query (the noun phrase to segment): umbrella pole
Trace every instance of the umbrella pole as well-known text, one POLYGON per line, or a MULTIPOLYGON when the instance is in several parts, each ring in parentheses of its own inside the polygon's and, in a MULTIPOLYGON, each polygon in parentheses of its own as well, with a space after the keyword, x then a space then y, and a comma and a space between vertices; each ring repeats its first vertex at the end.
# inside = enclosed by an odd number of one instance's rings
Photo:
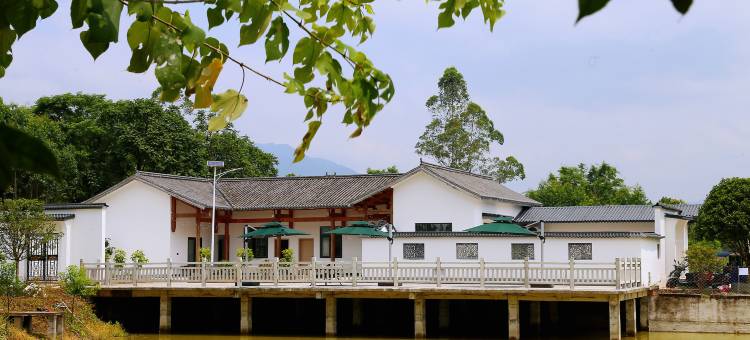
POLYGON ((276 258, 281 258, 281 236, 279 235, 280 236, 276 236, 275 247, 276 258))

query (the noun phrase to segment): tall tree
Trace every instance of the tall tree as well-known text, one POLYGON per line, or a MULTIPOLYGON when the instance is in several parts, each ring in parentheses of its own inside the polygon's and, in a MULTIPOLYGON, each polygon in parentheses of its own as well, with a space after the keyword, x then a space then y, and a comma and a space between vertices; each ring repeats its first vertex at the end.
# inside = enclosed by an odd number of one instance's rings
POLYGON ((564 166, 559 169, 557 175, 550 173, 547 179, 541 182, 536 189, 531 190, 526 193, 527 196, 548 206, 610 205, 633 204, 651 204, 640 185, 627 186, 622 178, 618 176, 619 170, 605 162, 598 165, 595 164, 589 167, 583 164, 576 166, 564 166))
POLYGON ((683 204, 688 203, 682 199, 665 196, 659 200, 659 203, 663 204, 674 205, 679 204, 683 204))
POLYGON ((504 159, 497 157, 492 157, 490 148, 494 144, 503 145, 504 137, 494 126, 493 122, 479 105, 471 101, 463 75, 455 67, 448 67, 438 82, 438 94, 431 96, 426 103, 426 107, 432 115, 432 119, 421 136, 415 147, 418 154, 430 157, 443 166, 490 175, 500 182, 505 182, 525 178, 523 165, 511 156, 504 159))
POLYGON ((42 245, 54 235, 54 228, 48 216, 44 213, 42 204, 39 200, 17 199, 8 199, 4 200, 0 200, 0 251, 8 256, 15 263, 16 275, 19 271, 18 265, 20 261, 26 259, 27 252, 34 242, 42 242, 42 245))
POLYGON ((100 95, 76 94, 66 94, 57 96, 40 98, 32 108, 10 105, 0 106, 0 120, 38 137, 54 151, 62 170, 60 178, 15 170, 11 190, 5 197, 38 198, 47 201, 81 201, 107 188, 139 170, 194 176, 208 176, 205 160, 219 159, 234 167, 243 167, 243 171, 232 175, 247 176, 276 176, 276 157, 259 149, 247 138, 231 128, 215 132, 207 132, 207 118, 192 125, 185 119, 182 107, 175 105, 163 105, 154 99, 143 99, 112 101, 100 95))
POLYGON ((393 165, 383 169, 369 168, 367 168, 366 173, 369 174, 395 174, 399 173, 399 172, 398 168, 394 165, 393 165))
POLYGON ((700 209, 694 229, 697 237, 704 240, 719 240, 722 244, 738 254, 746 265, 750 263, 750 178, 725 178, 712 188, 700 209))

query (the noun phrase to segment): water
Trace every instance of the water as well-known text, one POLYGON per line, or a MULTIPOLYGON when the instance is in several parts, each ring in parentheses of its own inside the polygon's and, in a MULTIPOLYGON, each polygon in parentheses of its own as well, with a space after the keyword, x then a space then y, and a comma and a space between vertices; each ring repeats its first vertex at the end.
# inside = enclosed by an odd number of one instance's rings
MULTIPOLYGON (((139 340, 241 340, 291 340, 295 339, 312 340, 414 340, 412 338, 387 338, 365 337, 303 337, 265 336, 237 336, 215 335, 133 335, 128 339, 139 340)), ((733 334, 693 333, 663 332, 648 333, 646 332, 640 332, 636 338, 630 337, 623 337, 623 339, 644 340, 750 340, 750 334, 741 335, 733 334)), ((574 337, 544 337, 544 339, 576 339, 592 339, 591 336, 582 335, 574 337)), ((522 339, 541 339, 533 337, 526 337, 522 335, 522 339)), ((456 340, 464 338, 438 338, 448 340, 456 340)))

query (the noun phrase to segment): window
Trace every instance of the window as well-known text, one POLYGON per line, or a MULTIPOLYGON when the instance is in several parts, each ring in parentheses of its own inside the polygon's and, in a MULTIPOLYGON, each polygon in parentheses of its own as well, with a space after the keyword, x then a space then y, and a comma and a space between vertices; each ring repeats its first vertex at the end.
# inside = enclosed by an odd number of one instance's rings
POLYGON ((656 247, 657 253, 657 259, 660 259, 660 244, 657 243, 656 247))
POLYGON ((253 250, 254 258, 268 258, 268 238, 249 238, 251 239, 246 239, 245 243, 245 247, 253 250))
MULTIPOLYGON (((328 226, 321 226, 320 229, 319 245, 320 247, 320 258, 330 258, 330 243, 331 235, 325 233, 332 229, 328 226)), ((335 248, 336 258, 342 258, 343 248, 342 235, 335 235, 335 248)))
POLYGON ((452 231, 452 223, 415 223, 415 231, 420 232, 448 232, 452 231))
POLYGON ((534 244, 530 243, 515 243, 511 245, 511 258, 514 260, 523 260, 527 258, 533 261, 534 257, 534 244))
POLYGON ((478 243, 456 243, 456 259, 478 259, 478 243))
POLYGON ((569 259, 578 260, 592 260, 592 243, 569 243, 568 246, 569 259))
POLYGON ((410 260, 423 260, 425 256, 425 248, 423 243, 403 243, 403 258, 410 260))

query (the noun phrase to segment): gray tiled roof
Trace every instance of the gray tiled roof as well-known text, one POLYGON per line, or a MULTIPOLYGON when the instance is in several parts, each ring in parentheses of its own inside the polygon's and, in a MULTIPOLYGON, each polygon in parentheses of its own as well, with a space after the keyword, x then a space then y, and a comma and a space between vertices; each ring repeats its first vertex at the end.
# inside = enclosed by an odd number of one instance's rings
MULTIPOLYGON (((377 175, 317 176, 305 177, 268 177, 233 179, 222 179, 217 186, 216 205, 218 209, 249 210, 272 209, 291 209, 337 207, 347 207, 357 203, 389 187, 400 174, 383 174, 377 175)), ((91 203, 133 180, 137 180, 155 187, 199 208, 209 208, 212 204, 212 183, 211 179, 171 175, 139 171, 134 175, 87 201, 91 203)))
POLYGON ((60 221, 69 220, 75 218, 75 214, 69 213, 47 213, 46 215, 55 221, 60 221))
POLYGON ((536 221, 555 222, 629 222, 654 221, 654 211, 652 205, 604 205, 602 206, 575 206, 553 207, 536 207, 530 208, 520 214, 515 220, 519 222, 532 222, 536 221))
POLYGON ((674 207, 680 210, 681 210, 681 215, 689 218, 693 218, 697 216, 699 211, 702 204, 677 204, 675 205, 671 205, 674 207))
POLYGON ((448 184, 485 199, 492 199, 516 203, 525 206, 540 206, 540 203, 508 188, 490 177, 450 168, 422 162, 420 166, 406 173, 401 179, 404 179, 417 172, 423 171, 439 179, 448 184))
POLYGON ((376 175, 321 176, 309 177, 288 177, 266 178, 231 179, 220 182, 221 193, 231 202, 233 209, 240 210, 303 208, 348 207, 386 189, 400 175, 388 174, 376 175))
POLYGON ((45 210, 65 210, 86 209, 100 209, 108 206, 103 203, 52 203, 50 204, 45 204, 44 207, 45 210))
MULTIPOLYGON (((651 232, 620 232, 615 231, 611 232, 545 232, 545 238, 663 238, 661 236, 651 232)), ((531 237, 536 238, 536 236, 513 234, 469 233, 471 232, 395 232, 393 238, 439 237, 465 237, 472 238, 501 237, 526 238, 531 237)))

